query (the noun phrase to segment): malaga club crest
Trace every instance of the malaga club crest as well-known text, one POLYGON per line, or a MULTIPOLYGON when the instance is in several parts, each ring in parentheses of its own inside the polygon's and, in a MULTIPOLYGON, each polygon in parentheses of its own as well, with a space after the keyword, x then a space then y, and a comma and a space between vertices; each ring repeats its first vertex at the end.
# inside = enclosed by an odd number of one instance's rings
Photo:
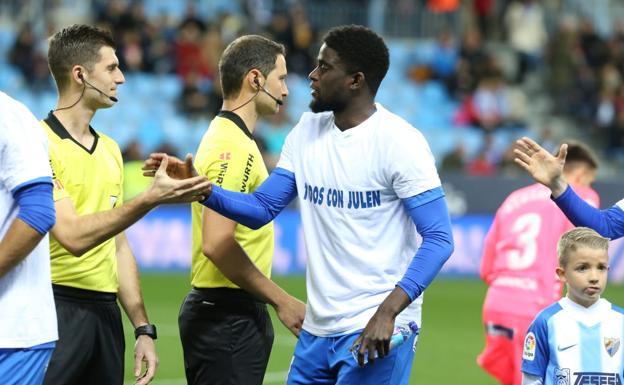
POLYGON ((604 340, 604 345, 606 350, 608 354, 612 357, 616 354, 619 349, 620 345, 620 338, 611 338, 605 337, 604 340))
POLYGON ((555 378, 554 384, 559 385, 570 385, 570 369, 568 368, 555 368, 554 376, 555 378))

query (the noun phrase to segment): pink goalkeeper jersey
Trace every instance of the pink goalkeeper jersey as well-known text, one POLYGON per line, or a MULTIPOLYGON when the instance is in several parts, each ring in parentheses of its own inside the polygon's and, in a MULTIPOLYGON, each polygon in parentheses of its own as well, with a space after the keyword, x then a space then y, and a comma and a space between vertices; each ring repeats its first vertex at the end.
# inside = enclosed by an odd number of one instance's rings
MULTIPOLYGON (((481 263, 480 276, 488 283, 489 287, 484 305, 484 311, 494 311, 521 316, 533 317, 538 311, 561 298, 562 285, 556 277, 557 257, 556 247, 559 237, 566 231, 574 227, 550 198, 550 190, 538 183, 513 191, 497 211, 494 221, 486 237, 481 263)), ((592 188, 573 186, 579 196, 595 207, 599 207, 599 196, 592 188)))

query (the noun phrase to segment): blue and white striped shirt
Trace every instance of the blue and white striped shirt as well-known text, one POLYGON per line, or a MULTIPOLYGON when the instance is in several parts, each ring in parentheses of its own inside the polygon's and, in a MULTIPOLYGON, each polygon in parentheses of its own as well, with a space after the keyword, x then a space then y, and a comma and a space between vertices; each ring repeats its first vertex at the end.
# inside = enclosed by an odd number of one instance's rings
POLYGON ((601 299, 587 309, 566 297, 540 312, 531 325, 524 340, 522 371, 526 374, 542 378, 542 383, 546 385, 622 385, 624 373, 624 353, 621 345, 624 334, 624 310, 612 304, 605 299, 601 299))

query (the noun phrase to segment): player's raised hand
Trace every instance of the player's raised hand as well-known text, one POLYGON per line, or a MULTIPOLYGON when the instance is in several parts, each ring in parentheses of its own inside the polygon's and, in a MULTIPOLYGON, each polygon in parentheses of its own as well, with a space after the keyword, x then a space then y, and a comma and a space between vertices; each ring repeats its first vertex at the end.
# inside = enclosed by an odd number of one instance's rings
POLYGON ((389 354, 390 346, 390 341, 394 328, 395 318, 383 312, 377 311, 370 320, 358 338, 355 340, 350 349, 352 351, 357 349, 357 360, 360 367, 365 366, 365 356, 367 356, 369 364, 374 364, 375 358, 382 358, 389 354))
POLYGON ((287 300, 282 303, 276 305, 275 308, 278 317, 284 326, 285 326, 297 337, 299 336, 305 316, 306 306, 303 302, 292 296, 287 296, 287 300))
POLYGON ((168 168, 169 156, 165 156, 161 158, 159 166, 154 175, 154 181, 147 191, 149 197, 149 201, 154 204, 171 203, 185 203, 204 200, 210 195, 212 188, 211 182, 205 176, 198 176, 182 179, 183 180, 174 179, 168 175, 168 168))
POLYGON ((560 148, 559 153, 556 157, 551 154, 534 141, 526 136, 516 141, 517 146, 514 150, 516 157, 513 161, 523 168, 538 182, 550 188, 553 196, 557 197, 563 193, 567 187, 567 183, 563 177, 563 169, 567 153, 567 144, 562 144, 560 148))
POLYGON ((158 363, 158 358, 156 354, 154 341, 149 337, 141 334, 138 338, 135 344, 134 356, 135 360, 134 367, 135 385, 146 385, 150 383, 154 377, 158 363), (145 371, 142 373, 142 363, 145 362, 145 371))
POLYGON ((176 157, 163 153, 152 153, 149 158, 145 160, 142 168, 144 176, 153 177, 160 166, 163 159, 168 158, 167 173, 171 178, 178 179, 185 179, 197 176, 198 174, 193 165, 193 158, 192 154, 188 153, 185 158, 185 161, 182 161, 176 157))

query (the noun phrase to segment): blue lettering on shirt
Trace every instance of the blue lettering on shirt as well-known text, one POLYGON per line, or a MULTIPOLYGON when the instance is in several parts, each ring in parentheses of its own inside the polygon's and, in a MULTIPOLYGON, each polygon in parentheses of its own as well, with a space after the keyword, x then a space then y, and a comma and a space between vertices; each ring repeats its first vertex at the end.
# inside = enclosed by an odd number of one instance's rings
MULTIPOLYGON (((345 192, 334 188, 321 186, 315 186, 304 183, 304 189, 303 200, 308 201, 317 205, 321 205, 324 203, 327 207, 338 208, 344 208, 345 204, 344 200, 345 196, 345 192)), ((381 190, 374 190, 372 191, 347 191, 347 209, 363 209, 377 207, 381 205, 381 190)))

